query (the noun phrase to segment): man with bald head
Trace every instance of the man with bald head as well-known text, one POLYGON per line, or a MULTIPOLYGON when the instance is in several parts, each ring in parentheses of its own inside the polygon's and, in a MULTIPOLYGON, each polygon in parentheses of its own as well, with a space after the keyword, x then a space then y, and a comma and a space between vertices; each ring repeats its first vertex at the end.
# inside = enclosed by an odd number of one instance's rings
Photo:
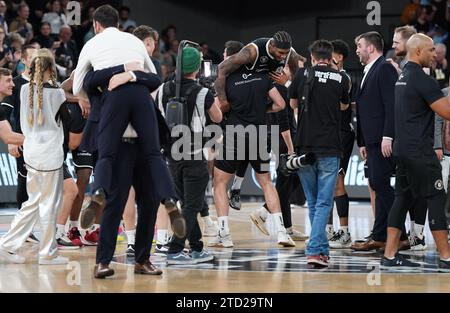
POLYGON ((395 130, 394 153, 397 163, 395 194, 395 199, 389 215, 388 224, 388 236, 384 256, 381 261, 381 268, 387 269, 396 268, 418 268, 421 264, 410 262, 397 253, 401 229, 404 224, 408 209, 413 204, 413 200, 418 197, 425 197, 429 210, 429 225, 440 255, 439 270, 450 272, 450 250, 447 239, 447 228, 444 207, 446 198, 442 179, 441 166, 433 150, 434 112, 446 119, 450 119, 450 99, 444 96, 436 80, 424 73, 423 68, 429 67, 436 57, 435 47, 432 39, 424 34, 415 34, 407 42, 407 63, 395 86, 395 130))

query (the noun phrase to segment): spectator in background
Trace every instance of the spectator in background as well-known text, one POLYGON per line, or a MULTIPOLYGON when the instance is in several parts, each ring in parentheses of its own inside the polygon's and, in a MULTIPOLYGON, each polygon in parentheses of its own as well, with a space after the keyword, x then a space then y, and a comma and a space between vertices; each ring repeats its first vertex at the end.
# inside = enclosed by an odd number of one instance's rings
POLYGON ((431 15, 431 21, 433 25, 436 25, 444 29, 448 29, 448 23, 450 20, 450 1, 446 0, 432 0, 431 3, 432 12, 431 15))
POLYGON ((420 0, 410 0, 410 3, 405 6, 402 12, 400 19, 402 25, 406 25, 414 23, 417 19, 420 8, 420 0))
POLYGON ((51 36, 51 27, 50 23, 46 22, 42 22, 40 29, 40 32, 37 36, 33 38, 33 42, 35 42, 39 43, 40 47, 50 49, 55 49, 57 48, 53 46, 55 42, 55 38, 51 36))
POLYGON ((155 53, 157 42, 158 44, 159 35, 157 31, 150 27, 145 25, 140 25, 133 31, 133 35, 142 40, 152 61, 155 65, 156 71, 159 77, 162 78, 161 67, 159 60, 153 57, 154 51, 155 53))
POLYGON ((6 68, 8 68, 9 63, 13 61, 13 57, 11 49, 5 42, 5 38, 6 36, 5 31, 4 29, 0 27, 0 69, 1 67, 6 68))
POLYGON ((130 8, 126 6, 122 6, 119 11, 119 23, 123 28, 126 31, 132 33, 134 29, 132 31, 128 31, 128 28, 131 27, 136 28, 137 26, 135 21, 129 18, 130 12, 130 8))
POLYGON ((171 73, 175 71, 177 57, 179 42, 179 41, 175 39, 171 41, 170 45, 170 49, 163 55, 163 59, 161 63, 167 66, 169 73, 171 73))
POLYGON ((431 21, 430 9, 431 11, 430 7, 422 6, 419 10, 419 14, 417 20, 413 26, 414 26, 418 33, 422 33, 427 34, 431 29, 432 23, 431 25, 430 19, 431 21))
POLYGON ((171 42, 176 39, 176 28, 174 25, 170 25, 161 31, 161 41, 159 45, 161 54, 163 54, 169 51, 171 47, 171 42))
POLYGON ((6 15, 7 7, 5 1, 0 1, 0 27, 2 27, 6 35, 7 33, 8 35, 8 24, 6 20, 6 15))
POLYGON ((448 66, 448 62, 446 58, 447 48, 444 44, 440 43, 435 45, 436 51, 436 58, 432 66, 432 75, 438 82, 441 89, 448 87, 449 78, 450 74, 450 70, 448 66))
POLYGON ((206 42, 202 42, 201 44, 200 42, 201 51, 203 55, 203 59, 206 60, 211 60, 214 64, 218 64, 223 60, 217 52, 209 48, 208 44, 206 42))
POLYGON ((33 1, 28 1, 28 2, 30 9, 30 14, 29 21, 33 27, 33 29, 34 33, 38 33, 42 22, 42 18, 44 14, 47 10, 47 4, 48 0, 31 0, 33 1))
POLYGON ((67 20, 65 15, 62 11, 61 6, 61 4, 59 0, 53 0, 51 3, 50 12, 44 14, 42 20, 43 22, 47 22, 50 23, 51 27, 51 32, 52 36, 56 37, 59 35, 61 27, 66 26, 67 26, 67 20))
POLYGON ((72 31, 70 26, 63 26, 60 30, 59 38, 60 43, 59 47, 55 50, 55 56, 57 63, 67 69, 67 76, 69 76, 71 71, 75 68, 78 62, 78 50, 75 42, 72 38, 72 31))
POLYGON ((22 3, 19 7, 17 12, 18 14, 17 18, 13 21, 11 23, 9 29, 10 32, 17 32, 25 41, 25 43, 28 43, 33 37, 33 30, 32 25, 28 22, 28 18, 30 13, 30 9, 26 3, 22 3))
POLYGON ((10 36, 10 45, 13 57, 11 68, 14 68, 13 74, 13 78, 14 77, 21 74, 25 68, 24 68, 23 64, 20 63, 22 46, 23 46, 25 41, 24 40, 18 33, 11 33, 10 36), (16 66, 17 63, 17 68, 16 66))
POLYGON ((132 34, 134 32, 135 28, 134 26, 128 26, 124 31, 132 34))
POLYGON ((88 14, 87 20, 86 20, 81 24, 84 25, 86 26, 84 27, 89 27, 88 30, 84 36, 83 41, 83 45, 89 40, 95 36, 95 32, 93 26, 93 16, 95 11, 95 7, 89 7, 87 16, 88 14))

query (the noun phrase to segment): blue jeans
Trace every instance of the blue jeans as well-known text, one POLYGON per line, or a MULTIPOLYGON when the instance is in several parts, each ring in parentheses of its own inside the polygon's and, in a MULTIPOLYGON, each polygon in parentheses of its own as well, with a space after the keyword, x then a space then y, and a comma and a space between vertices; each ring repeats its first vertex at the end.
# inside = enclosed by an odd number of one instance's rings
POLYGON ((336 180, 338 173, 340 161, 339 157, 318 157, 316 162, 312 165, 299 169, 299 176, 306 196, 309 209, 309 216, 311 224, 311 232, 309 242, 306 248, 306 255, 321 255, 319 254, 329 255, 329 246, 326 234, 326 226, 330 212, 333 206, 333 199, 336 180))

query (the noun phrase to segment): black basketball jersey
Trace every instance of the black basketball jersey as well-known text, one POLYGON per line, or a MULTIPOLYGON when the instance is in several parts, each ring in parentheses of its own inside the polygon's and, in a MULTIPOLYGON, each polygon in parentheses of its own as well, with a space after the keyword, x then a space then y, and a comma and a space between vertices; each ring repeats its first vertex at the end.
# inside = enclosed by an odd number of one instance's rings
POLYGON ((251 44, 255 46, 257 51, 257 56, 255 62, 252 64, 247 64, 246 66, 248 70, 253 70, 257 72, 261 72, 265 73, 275 71, 281 72, 283 69, 286 63, 289 58, 289 54, 285 60, 279 61, 274 58, 269 52, 269 44, 270 38, 261 38, 254 40, 251 44))

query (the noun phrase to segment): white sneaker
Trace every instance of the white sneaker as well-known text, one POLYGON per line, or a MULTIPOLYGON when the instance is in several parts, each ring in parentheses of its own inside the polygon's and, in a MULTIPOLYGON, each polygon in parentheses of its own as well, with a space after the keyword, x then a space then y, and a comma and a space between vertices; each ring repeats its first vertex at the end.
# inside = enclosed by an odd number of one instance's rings
POLYGON ((52 259, 39 258, 39 265, 62 265, 67 264, 69 263, 69 259, 65 257, 59 256, 56 257, 52 259))
POLYGON ((282 245, 284 247, 295 247, 296 245, 295 243, 289 235, 284 231, 279 231, 278 234, 278 244, 282 245))
POLYGON ((421 239, 418 235, 413 234, 415 235, 409 236, 410 248, 413 251, 422 251, 426 250, 427 246, 425 242, 425 236, 423 236, 423 234, 421 239))
POLYGON ((205 224, 203 235, 205 237, 213 237, 217 235, 218 233, 218 226, 217 222, 213 221, 210 218, 205 224))
POLYGON ((327 239, 328 241, 335 236, 336 233, 333 228, 327 228, 326 231, 327 235, 327 239))
POLYGON ((291 240, 298 241, 304 241, 308 239, 310 237, 300 231, 297 230, 292 227, 291 227, 287 229, 286 228, 287 234, 293 239, 291 240))
POLYGON ((4 260, 9 263, 20 264, 26 263, 25 262, 25 257, 23 257, 15 253, 11 253, 2 249, 0 249, 0 259, 4 260))
POLYGON ((267 229, 266 222, 266 220, 262 215, 259 210, 256 210, 250 214, 250 218, 255 225, 264 235, 268 236, 270 235, 267 229))
POLYGON ((207 243, 209 247, 213 247, 230 248, 234 246, 231 236, 229 233, 224 235, 222 235, 220 231, 219 231, 216 236, 211 240, 207 243))
POLYGON ((343 249, 350 248, 352 244, 352 240, 350 235, 351 234, 341 229, 330 239, 329 240, 329 244, 330 248, 335 249, 343 249))

